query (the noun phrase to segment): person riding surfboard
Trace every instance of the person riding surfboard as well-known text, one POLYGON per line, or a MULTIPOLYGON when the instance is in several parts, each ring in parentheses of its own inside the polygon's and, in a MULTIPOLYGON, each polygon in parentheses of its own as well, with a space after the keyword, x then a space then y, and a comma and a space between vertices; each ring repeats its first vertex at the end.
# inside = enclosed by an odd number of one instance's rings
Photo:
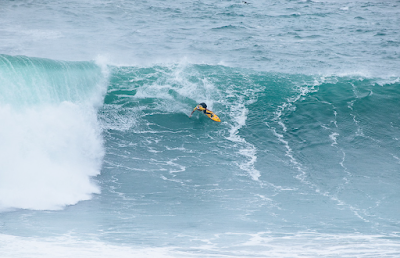
POLYGON ((196 110, 201 111, 211 119, 218 122, 222 122, 221 121, 217 115, 211 111, 212 110, 207 109, 207 105, 205 103, 201 103, 195 107, 191 113, 189 117, 189 119, 196 110))
POLYGON ((207 112, 207 111, 211 111, 207 109, 207 105, 204 103, 200 103, 200 104, 196 106, 192 112, 189 117, 191 117, 193 113, 197 110, 199 111, 203 111, 204 113, 205 114, 210 113, 211 115, 211 112, 207 112))

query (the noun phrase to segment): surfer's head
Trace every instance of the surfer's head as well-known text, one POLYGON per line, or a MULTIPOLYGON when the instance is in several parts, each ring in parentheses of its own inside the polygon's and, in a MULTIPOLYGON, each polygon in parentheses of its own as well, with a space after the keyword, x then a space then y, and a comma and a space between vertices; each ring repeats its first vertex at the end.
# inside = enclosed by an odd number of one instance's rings
POLYGON ((207 108, 207 105, 204 103, 203 103, 198 104, 204 108, 207 108))

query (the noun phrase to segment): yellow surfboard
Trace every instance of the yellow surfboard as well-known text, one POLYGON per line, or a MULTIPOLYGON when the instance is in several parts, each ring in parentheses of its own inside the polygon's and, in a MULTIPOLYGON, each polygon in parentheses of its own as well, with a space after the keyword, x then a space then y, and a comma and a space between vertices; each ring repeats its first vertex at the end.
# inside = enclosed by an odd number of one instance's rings
POLYGON ((217 122, 221 122, 220 118, 213 112, 212 111, 207 109, 204 113, 204 109, 202 110, 203 109, 198 109, 198 106, 196 106, 193 111, 197 110, 196 109, 202 112, 212 120, 217 122))
POLYGON ((221 122, 220 118, 213 112, 209 110, 207 112, 206 110, 206 115, 212 120, 217 122, 221 122))

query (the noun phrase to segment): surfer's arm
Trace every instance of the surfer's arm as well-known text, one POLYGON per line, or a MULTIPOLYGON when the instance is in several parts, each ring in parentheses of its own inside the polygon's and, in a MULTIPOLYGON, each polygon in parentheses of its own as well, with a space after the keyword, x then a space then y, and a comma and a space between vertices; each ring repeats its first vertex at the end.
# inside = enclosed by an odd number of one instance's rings
POLYGON ((197 108, 197 106, 196 106, 191 113, 189 117, 189 119, 196 110, 197 108))

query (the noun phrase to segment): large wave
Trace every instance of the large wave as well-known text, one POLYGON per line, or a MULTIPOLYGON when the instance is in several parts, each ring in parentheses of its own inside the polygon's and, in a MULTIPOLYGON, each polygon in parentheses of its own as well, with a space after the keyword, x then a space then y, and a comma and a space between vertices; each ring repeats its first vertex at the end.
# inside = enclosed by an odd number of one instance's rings
POLYGON ((396 131, 392 128, 398 128, 398 113, 394 107, 400 94, 398 78, 370 78, 360 75, 340 75, 318 76, 295 74, 285 74, 262 72, 211 65, 186 65, 142 67, 114 67, 111 77, 111 83, 105 99, 105 105, 101 117, 105 128, 126 130, 131 128, 135 131, 148 131, 148 121, 165 126, 173 124, 171 118, 183 119, 198 102, 206 102, 221 118, 228 133, 223 137, 234 143, 238 151, 248 162, 237 164, 249 172, 255 180, 261 175, 254 166, 257 162, 255 149, 262 149, 266 142, 272 143, 276 146, 283 145, 283 159, 289 157, 287 141, 307 149, 322 141, 329 147, 333 143, 337 152, 338 142, 348 146, 354 141, 371 146, 368 142, 372 139, 389 141, 385 145, 395 157, 393 146, 397 144, 396 131))
MULTIPOLYGON (((397 212, 389 208, 395 196, 389 192, 396 189, 396 174, 399 168, 399 111, 396 107, 400 94, 398 78, 370 78, 360 75, 341 75, 317 76, 297 74, 280 74, 208 65, 133 67, 115 67, 110 78, 110 85, 101 114, 102 126, 110 132, 106 141, 114 155, 110 157, 110 164, 145 170, 158 169, 160 165, 164 171, 169 171, 170 175, 164 173, 163 178, 177 181, 176 171, 182 172, 194 164, 204 168, 204 159, 208 160, 206 170, 219 175, 227 171, 250 178, 253 182, 269 186, 275 191, 282 192, 286 189, 318 196, 341 207, 364 222, 379 217, 378 222, 395 220, 397 212), (222 118, 222 123, 214 123, 201 115, 188 119, 188 115, 198 102, 205 102, 222 118), (181 156, 175 154, 171 156, 164 150, 178 149, 182 151, 181 156), (130 153, 128 157, 121 153, 121 147, 130 153), (191 157, 190 163, 184 162, 187 154, 191 157), (118 146, 113 142, 123 138, 118 146), (148 157, 143 157, 143 153, 148 153, 148 157), (155 169, 154 160, 158 163, 155 169)), ((305 218, 314 217, 315 213, 309 213, 305 218)))
POLYGON ((59 209, 66 205, 74 204, 81 200, 91 199, 91 194, 100 192, 99 188, 90 178, 99 174, 104 150, 96 112, 101 103, 105 88, 106 74, 99 66, 92 62, 67 62, 21 56, 0 55, 0 198, 0 209, 14 208, 33 209, 59 209))

